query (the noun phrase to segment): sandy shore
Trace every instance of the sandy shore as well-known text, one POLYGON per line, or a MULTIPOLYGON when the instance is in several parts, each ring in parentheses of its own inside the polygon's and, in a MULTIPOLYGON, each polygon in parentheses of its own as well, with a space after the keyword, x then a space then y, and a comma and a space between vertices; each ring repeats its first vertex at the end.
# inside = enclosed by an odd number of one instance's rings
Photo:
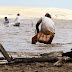
POLYGON ((16 6, 0 6, 0 18, 4 18, 6 16, 9 18, 15 18, 18 12, 19 13, 21 14, 21 18, 23 19, 34 18, 38 18, 44 16, 47 12, 51 14, 52 16, 52 18, 59 19, 72 20, 72 10, 68 9, 52 8, 44 8, 30 7, 16 6))

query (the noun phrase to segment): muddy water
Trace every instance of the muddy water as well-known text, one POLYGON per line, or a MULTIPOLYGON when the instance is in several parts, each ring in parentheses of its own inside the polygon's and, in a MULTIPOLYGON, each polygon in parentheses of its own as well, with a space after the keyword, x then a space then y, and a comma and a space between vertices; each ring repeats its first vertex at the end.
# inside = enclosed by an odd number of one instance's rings
MULTIPOLYGON (((37 42, 37 44, 35 45, 31 44, 31 39, 35 34, 35 26, 38 19, 22 19, 21 21, 21 25, 20 27, 16 27, 12 26, 7 27, 1 24, 3 23, 1 21, 0 26, 0 43, 2 43, 2 44, 6 50, 9 54, 10 55, 14 57, 29 57, 38 56, 42 53, 47 53, 55 51, 62 51, 66 52, 71 50, 70 49, 72 48, 72 21, 62 20, 54 20, 56 19, 52 20, 55 22, 55 29, 56 33, 53 41, 51 45, 42 44, 37 42)), ((10 22, 13 22, 13 19, 11 19, 10 22)), ((0 56, 2 56, 1 53, 0 56)))

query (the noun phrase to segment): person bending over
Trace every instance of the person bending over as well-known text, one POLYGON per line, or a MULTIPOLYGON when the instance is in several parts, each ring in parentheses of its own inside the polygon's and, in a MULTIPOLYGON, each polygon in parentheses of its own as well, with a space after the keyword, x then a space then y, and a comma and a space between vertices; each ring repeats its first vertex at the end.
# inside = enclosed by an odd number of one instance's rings
POLYGON ((48 13, 46 13, 44 17, 41 17, 38 21, 36 25, 36 29, 37 33, 33 38, 32 36, 32 44, 36 44, 37 41, 41 43, 47 44, 51 44, 52 41, 54 37, 55 32, 54 23, 51 19, 51 15, 48 13), (41 25, 41 30, 39 30, 39 25, 41 25))

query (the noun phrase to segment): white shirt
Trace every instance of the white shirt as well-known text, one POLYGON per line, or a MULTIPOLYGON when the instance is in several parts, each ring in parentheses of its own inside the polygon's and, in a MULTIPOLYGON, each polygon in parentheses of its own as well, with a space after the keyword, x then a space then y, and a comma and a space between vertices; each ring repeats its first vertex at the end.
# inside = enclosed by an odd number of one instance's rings
POLYGON ((17 16, 15 20, 15 23, 20 23, 20 16, 17 16))
POLYGON ((44 30, 48 30, 54 33, 55 33, 54 23, 50 18, 46 17, 41 17, 42 22, 41 23, 41 30, 46 31, 44 30))

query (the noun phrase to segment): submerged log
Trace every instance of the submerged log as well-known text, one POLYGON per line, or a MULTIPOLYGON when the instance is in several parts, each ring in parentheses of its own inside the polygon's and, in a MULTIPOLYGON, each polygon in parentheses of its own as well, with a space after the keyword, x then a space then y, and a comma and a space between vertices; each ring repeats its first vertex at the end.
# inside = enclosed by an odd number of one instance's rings
POLYGON ((58 61, 59 58, 57 58, 62 56, 60 55, 64 52, 59 51, 61 52, 54 52, 41 54, 38 58, 32 57, 34 58, 16 58, 12 60, 16 63, 26 63, 39 62, 54 62, 58 61))
POLYGON ((56 58, 52 57, 54 58, 43 57, 33 58, 35 57, 31 58, 16 58, 13 60, 15 64, 16 63, 26 63, 39 62, 55 62, 59 59, 55 57, 56 58))
POLYGON ((62 57, 62 53, 64 52, 59 51, 61 52, 53 52, 49 53, 41 54, 41 56, 37 58, 33 57, 34 58, 16 58, 11 62, 14 63, 27 63, 40 62, 50 62, 55 64, 53 65, 59 67, 63 65, 63 63, 68 62, 72 62, 72 58, 68 57, 64 57, 66 56, 62 57))

